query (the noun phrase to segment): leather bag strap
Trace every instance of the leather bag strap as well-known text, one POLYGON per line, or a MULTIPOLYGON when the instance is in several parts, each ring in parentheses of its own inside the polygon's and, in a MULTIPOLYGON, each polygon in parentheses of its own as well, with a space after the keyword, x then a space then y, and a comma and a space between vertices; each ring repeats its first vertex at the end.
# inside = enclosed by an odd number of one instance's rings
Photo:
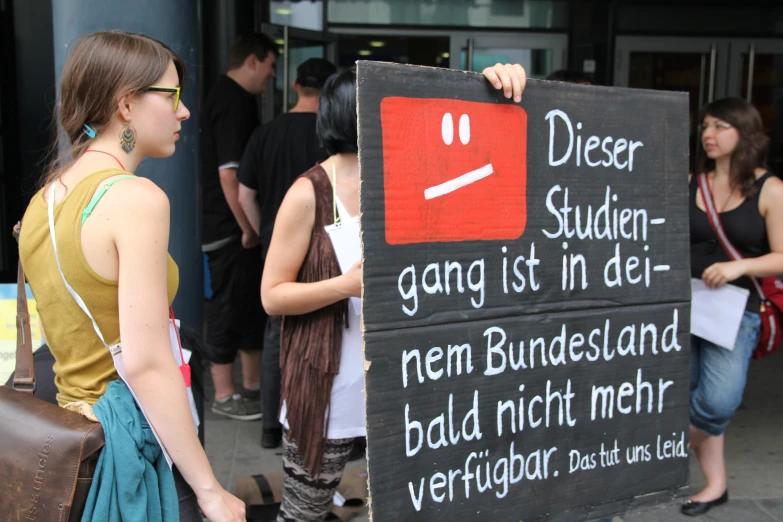
MULTIPOLYGON (((736 261, 744 259, 742 255, 733 245, 730 241, 723 228, 718 211, 715 207, 713 198, 706 173, 700 173, 698 176, 698 183, 702 193, 708 219, 718 239, 727 255, 733 260, 736 261)), ((765 295, 757 278, 748 276, 762 300, 765 300, 765 295)))
MULTIPOLYGON (((25 393, 34 394, 36 385, 35 380, 30 319, 23 266, 20 259, 18 264, 17 287, 17 338, 16 365, 13 383, 14 389, 25 393)), ((14 236, 18 239, 20 227, 18 223, 14 230, 14 236)))

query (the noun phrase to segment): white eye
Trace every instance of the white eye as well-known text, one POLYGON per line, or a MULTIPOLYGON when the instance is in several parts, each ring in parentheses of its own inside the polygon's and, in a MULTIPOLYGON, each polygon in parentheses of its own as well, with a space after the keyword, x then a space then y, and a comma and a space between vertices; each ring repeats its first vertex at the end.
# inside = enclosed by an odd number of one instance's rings
POLYGON ((459 132, 460 140, 463 145, 467 145, 470 141, 470 122, 468 114, 464 114, 460 117, 459 126, 459 132))
POLYGON ((443 140, 446 145, 451 145, 453 141, 454 135, 454 125, 452 115, 449 113, 445 113, 442 120, 442 136, 443 140))

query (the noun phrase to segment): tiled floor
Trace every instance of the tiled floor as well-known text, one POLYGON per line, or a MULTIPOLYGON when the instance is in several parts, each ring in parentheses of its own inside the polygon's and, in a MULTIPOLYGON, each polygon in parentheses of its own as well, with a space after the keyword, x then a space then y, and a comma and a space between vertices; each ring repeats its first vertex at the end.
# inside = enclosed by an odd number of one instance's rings
MULTIPOLYGON (((282 473, 281 455, 282 457, 282 447, 275 450, 266 450, 261 447, 261 422, 248 422, 236 421, 211 413, 209 404, 205 404, 205 438, 207 453, 215 473, 220 483, 229 490, 234 491, 237 476, 261 473, 282 473)), ((366 509, 364 514, 353 519, 357 522, 369 522, 369 513, 366 509)), ((362 459, 349 464, 349 467, 360 466, 366 468, 366 461, 362 459)))
MULTIPOLYGON (((752 362, 744 403, 726 435, 727 463, 731 501, 728 505, 713 510, 698 519, 707 522, 783 522, 783 378, 783 354, 778 354, 765 360, 752 362)), ((263 450, 260 445, 261 423, 232 421, 207 412, 205 430, 207 452, 220 482, 226 487, 233 490, 237 476, 262 472, 281 472, 281 451, 263 450)), ((616 517, 614 522, 670 522, 694 520, 679 514, 679 505, 675 504, 616 517)), ((697 463, 692 458, 692 488, 697 491, 704 483, 697 463)), ((353 519, 357 522, 369 522, 369 513, 353 519)), ((367 465, 363 460, 352 464, 362 466, 367 465)))

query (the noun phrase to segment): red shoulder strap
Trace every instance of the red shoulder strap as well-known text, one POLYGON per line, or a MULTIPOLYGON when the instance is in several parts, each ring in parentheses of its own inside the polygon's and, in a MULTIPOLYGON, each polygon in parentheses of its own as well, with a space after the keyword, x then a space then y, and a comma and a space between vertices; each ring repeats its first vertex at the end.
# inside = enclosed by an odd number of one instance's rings
POLYGON ((177 342, 180 353, 181 361, 180 369, 182 374, 185 381, 186 387, 191 387, 191 370, 189 365, 185 361, 184 356, 182 351, 182 347, 179 329, 176 324, 176 320, 174 314, 172 305, 169 309, 170 318, 172 322, 177 338, 177 342))

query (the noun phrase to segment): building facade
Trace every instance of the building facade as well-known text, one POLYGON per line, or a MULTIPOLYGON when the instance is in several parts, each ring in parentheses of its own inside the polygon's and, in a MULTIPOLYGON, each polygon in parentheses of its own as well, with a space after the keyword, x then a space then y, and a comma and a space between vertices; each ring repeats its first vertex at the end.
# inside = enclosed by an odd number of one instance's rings
MULTIPOLYGON (((189 0, 197 13, 198 48, 195 71, 198 104, 225 66, 227 50, 236 34, 257 29, 269 33, 280 46, 277 77, 261 101, 262 120, 270 120, 295 102, 291 86, 297 65, 313 55, 330 58, 341 67, 349 67, 359 58, 478 71, 497 62, 523 63, 531 78, 544 78, 555 70, 567 68, 584 72, 598 85, 685 91, 690 93, 691 145, 696 145, 698 108, 715 98, 740 95, 758 107, 771 140, 770 169, 783 173, 783 4, 763 1, 628 0, 189 0)), ((54 109, 59 48, 65 44, 55 29, 64 25, 63 16, 79 15, 79 10, 95 3, 89 0, 0 0, 0 53, 3 57, 0 87, 0 283, 15 279, 16 246, 10 232, 37 186, 51 138, 51 116, 54 109), (68 3, 70 10, 63 10, 60 1, 68 3)), ((108 0, 99 3, 135 18, 155 15, 148 12, 130 12, 136 4, 108 0)), ((163 19, 156 34, 165 40, 169 30, 183 21, 163 19)), ((194 264, 193 273, 200 272, 199 259, 177 261, 194 264)), ((198 244, 198 236, 172 240, 198 244)), ((188 132, 197 132, 197 121, 188 132)))

